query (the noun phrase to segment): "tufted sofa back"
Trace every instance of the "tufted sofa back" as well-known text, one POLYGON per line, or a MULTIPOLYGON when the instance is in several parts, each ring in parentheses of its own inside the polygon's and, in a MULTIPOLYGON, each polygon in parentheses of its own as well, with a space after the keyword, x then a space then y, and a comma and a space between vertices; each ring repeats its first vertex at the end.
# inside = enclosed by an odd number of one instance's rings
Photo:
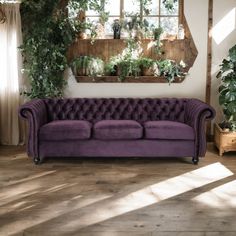
POLYGON ((107 98, 64 98, 62 99, 45 99, 44 101, 46 105, 48 116, 49 121, 58 120, 87 120, 93 123, 102 120, 135 120, 141 123, 146 121, 161 120, 171 120, 175 121, 184 122, 184 115, 186 104, 188 99, 164 98, 159 98, 154 99, 146 98, 143 99, 139 98, 107 98))

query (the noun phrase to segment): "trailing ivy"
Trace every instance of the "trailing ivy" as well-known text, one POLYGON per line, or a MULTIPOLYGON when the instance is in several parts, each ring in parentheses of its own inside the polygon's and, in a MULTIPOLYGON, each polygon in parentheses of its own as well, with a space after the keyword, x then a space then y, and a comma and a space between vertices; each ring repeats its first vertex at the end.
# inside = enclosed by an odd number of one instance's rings
POLYGON ((21 5, 21 11, 23 26, 23 43, 21 48, 24 58, 24 68, 30 81, 31 86, 30 91, 24 91, 25 94, 31 98, 59 97, 63 95, 63 90, 66 83, 63 77, 63 72, 67 66, 67 62, 66 53, 69 46, 72 42, 75 36, 75 32, 72 28, 64 10, 58 7, 59 5, 59 0, 49 0, 45 1, 41 0, 24 0, 21 5))
MULTIPOLYGON (((76 37, 77 33, 80 32, 82 27, 91 27, 91 25, 87 24, 77 19, 68 16, 68 7, 63 4, 63 1, 59 0, 23 0, 21 6, 21 11, 23 30, 23 43, 20 48, 24 57, 24 71, 26 72, 30 82, 30 91, 24 91, 22 92, 30 98, 36 98, 59 97, 63 96, 63 92, 66 82, 63 77, 63 73, 65 69, 69 64, 66 55, 69 47, 76 37)), ((102 5, 104 1, 96 0, 69 0, 70 10, 79 11, 84 11, 88 9, 94 10, 102 14, 102 5)), ((103 21, 106 14, 104 12, 103 17, 103 21)))

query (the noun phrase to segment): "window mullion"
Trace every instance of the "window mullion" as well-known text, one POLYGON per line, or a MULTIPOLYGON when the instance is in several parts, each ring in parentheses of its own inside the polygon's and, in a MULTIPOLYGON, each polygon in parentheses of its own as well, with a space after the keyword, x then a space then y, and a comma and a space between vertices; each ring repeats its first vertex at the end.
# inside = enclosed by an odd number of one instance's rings
POLYGON ((120 18, 121 20, 124 19, 124 0, 120 0, 120 18))

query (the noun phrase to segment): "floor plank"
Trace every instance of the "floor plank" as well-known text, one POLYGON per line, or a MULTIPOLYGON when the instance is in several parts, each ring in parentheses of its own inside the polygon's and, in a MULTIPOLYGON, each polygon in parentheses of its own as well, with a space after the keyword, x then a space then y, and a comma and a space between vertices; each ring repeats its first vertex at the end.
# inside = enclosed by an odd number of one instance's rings
POLYGON ((0 146, 0 235, 30 236, 35 235, 71 235, 88 236, 92 235, 101 236, 147 236, 231 236, 236 235, 236 180, 235 176, 236 170, 236 153, 227 153, 223 157, 219 157, 213 145, 209 143, 206 157, 200 160, 199 166, 192 165, 190 158, 49 158, 41 165, 35 166, 26 155, 24 147, 14 147, 0 146))

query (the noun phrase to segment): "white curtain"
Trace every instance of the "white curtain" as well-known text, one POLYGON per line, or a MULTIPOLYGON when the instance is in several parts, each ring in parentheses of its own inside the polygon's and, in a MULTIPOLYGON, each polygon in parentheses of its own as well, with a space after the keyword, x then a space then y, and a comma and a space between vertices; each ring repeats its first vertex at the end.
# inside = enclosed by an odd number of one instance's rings
POLYGON ((18 115, 18 109, 22 99, 20 95, 20 90, 22 86, 23 82, 23 77, 21 72, 22 66, 22 59, 18 47, 22 42, 21 26, 20 11, 20 3, 8 3, 6 2, 1 5, 1 8, 4 13, 6 17, 5 23, 0 23, 0 144, 5 145, 17 145, 25 142, 25 140, 22 123, 20 123, 18 115))

